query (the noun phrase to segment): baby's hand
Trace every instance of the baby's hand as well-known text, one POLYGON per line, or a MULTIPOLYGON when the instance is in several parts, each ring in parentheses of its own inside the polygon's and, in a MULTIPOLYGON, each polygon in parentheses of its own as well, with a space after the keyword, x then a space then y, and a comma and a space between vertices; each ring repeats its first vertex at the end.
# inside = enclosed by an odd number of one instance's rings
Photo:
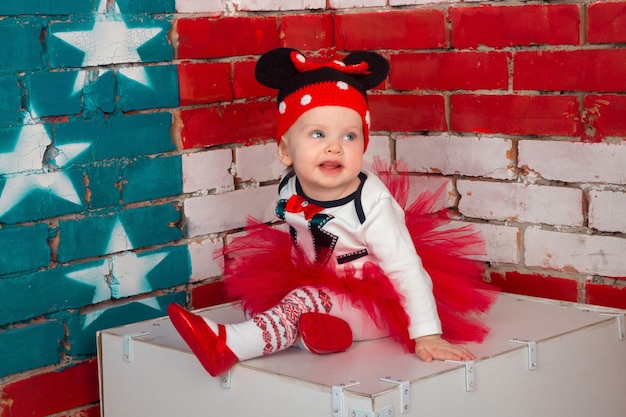
POLYGON ((426 362, 430 362, 433 360, 455 360, 459 361, 464 360, 474 360, 475 356, 468 350, 461 346, 455 345, 448 342, 441 338, 439 334, 424 336, 414 339, 416 345, 415 348, 415 354, 422 360, 426 362))

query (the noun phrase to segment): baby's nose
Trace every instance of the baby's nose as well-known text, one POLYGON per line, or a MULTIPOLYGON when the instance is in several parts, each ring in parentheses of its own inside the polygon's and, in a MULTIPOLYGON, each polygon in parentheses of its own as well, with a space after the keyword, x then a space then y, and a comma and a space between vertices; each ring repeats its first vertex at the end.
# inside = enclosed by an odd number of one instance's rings
POLYGON ((341 145, 341 141, 337 139, 336 140, 332 139, 328 141, 328 144, 326 150, 328 152, 336 153, 341 152, 342 148, 341 145))

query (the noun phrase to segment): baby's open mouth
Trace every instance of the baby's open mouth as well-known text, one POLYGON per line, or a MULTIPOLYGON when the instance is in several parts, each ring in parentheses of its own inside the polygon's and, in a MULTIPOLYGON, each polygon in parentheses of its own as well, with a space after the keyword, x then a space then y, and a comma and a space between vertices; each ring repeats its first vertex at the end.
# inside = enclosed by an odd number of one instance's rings
POLYGON ((319 165, 320 167, 321 168, 325 170, 334 170, 339 169, 343 166, 339 162, 327 161, 328 162, 324 162, 319 165))

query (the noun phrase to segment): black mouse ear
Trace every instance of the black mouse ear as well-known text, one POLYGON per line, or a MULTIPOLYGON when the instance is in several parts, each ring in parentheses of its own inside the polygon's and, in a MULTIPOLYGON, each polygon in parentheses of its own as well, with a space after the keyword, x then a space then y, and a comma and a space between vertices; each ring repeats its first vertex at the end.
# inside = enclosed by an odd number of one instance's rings
POLYGON ((280 89, 282 83, 286 80, 290 79, 299 73, 291 59, 291 52, 300 52, 291 48, 278 48, 268 52, 261 56, 256 65, 255 70, 255 78, 264 86, 275 89, 280 89))
POLYGON ((360 82, 365 89, 371 89, 377 86, 387 78, 390 69, 388 61, 378 53, 366 51, 358 51, 350 54, 344 58, 343 62, 348 65, 354 65, 365 61, 368 65, 368 74, 352 74, 352 76, 360 82))

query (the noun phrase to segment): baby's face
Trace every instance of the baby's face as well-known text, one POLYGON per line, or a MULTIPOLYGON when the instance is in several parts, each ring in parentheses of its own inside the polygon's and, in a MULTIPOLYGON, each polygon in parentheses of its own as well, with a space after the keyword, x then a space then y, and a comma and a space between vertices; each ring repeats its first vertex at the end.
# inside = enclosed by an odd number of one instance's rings
POLYGON ((304 112, 282 137, 279 146, 279 157, 283 164, 293 167, 305 193, 311 198, 322 201, 329 201, 338 199, 349 195, 357 189, 360 183, 358 176, 362 167, 365 142, 361 116, 351 108, 336 106, 320 106, 304 112))

